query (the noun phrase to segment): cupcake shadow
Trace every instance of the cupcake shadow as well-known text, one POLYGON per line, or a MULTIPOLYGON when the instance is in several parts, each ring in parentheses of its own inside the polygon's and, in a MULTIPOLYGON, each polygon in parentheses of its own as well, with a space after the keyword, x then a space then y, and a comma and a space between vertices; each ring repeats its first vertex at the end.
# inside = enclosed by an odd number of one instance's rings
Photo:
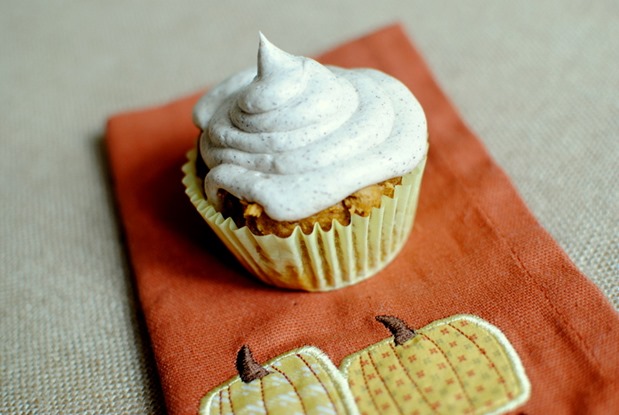
POLYGON ((256 288, 272 289, 254 279, 239 263, 194 209, 184 192, 181 167, 186 160, 184 152, 176 154, 161 154, 159 165, 155 168, 147 164, 141 170, 144 174, 140 184, 135 187, 136 200, 140 207, 141 219, 152 228, 146 231, 152 237, 147 241, 153 248, 153 253, 149 259, 157 263, 157 270, 165 270, 176 278, 209 279, 221 284, 238 287, 242 286, 256 288))

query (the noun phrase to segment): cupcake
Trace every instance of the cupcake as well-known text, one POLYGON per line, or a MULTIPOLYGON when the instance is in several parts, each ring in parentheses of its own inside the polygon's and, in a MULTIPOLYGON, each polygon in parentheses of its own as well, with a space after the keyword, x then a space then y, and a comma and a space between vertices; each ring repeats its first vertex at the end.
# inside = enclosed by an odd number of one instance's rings
POLYGON ((264 282, 279 287, 312 291, 326 291, 344 287, 367 279, 391 262, 406 241, 412 228, 427 150, 427 125, 423 110, 413 95, 401 82, 377 70, 363 68, 349 69, 322 65, 312 59, 291 55, 275 47, 261 33, 257 66, 234 75, 222 82, 201 98, 194 107, 193 120, 201 132, 196 149, 189 152, 188 161, 183 167, 186 191, 197 210, 228 248, 249 271, 264 282))

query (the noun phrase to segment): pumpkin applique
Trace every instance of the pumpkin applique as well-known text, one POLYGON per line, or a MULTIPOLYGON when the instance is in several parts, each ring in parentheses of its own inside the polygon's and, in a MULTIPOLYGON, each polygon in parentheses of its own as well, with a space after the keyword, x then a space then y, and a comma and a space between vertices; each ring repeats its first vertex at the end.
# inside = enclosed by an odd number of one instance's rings
POLYGON ((360 414, 499 414, 516 408, 528 399, 530 392, 530 384, 517 354, 507 339, 499 329, 478 317, 470 315, 456 315, 430 324, 419 330, 410 329, 402 320, 392 316, 377 316, 376 319, 392 332, 392 336, 345 358, 340 366, 347 380, 360 414))
POLYGON ((211 391, 201 400, 200 415, 222 415, 227 414, 312 415, 316 414, 354 415, 358 413, 346 381, 337 368, 323 352, 313 346, 306 346, 283 354, 263 365, 258 364, 254 359, 248 346, 242 346, 237 356, 237 367, 238 375, 211 391))

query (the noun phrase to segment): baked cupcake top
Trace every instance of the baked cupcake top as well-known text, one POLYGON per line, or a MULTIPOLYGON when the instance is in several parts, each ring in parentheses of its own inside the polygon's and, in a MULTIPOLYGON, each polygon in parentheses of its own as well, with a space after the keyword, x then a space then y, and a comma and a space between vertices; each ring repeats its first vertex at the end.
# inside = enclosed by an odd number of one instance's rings
POLYGON ((201 129, 200 152, 209 170, 204 182, 207 200, 220 210, 218 190, 223 189, 240 199, 260 204, 271 218, 280 221, 294 221, 310 216, 338 202, 359 189, 410 172, 423 158, 427 148, 427 124, 422 108, 409 90, 395 78, 373 69, 346 69, 322 65, 312 59, 291 55, 277 48, 260 33, 257 67, 240 72, 219 84, 199 100, 194 109, 194 123, 201 129))

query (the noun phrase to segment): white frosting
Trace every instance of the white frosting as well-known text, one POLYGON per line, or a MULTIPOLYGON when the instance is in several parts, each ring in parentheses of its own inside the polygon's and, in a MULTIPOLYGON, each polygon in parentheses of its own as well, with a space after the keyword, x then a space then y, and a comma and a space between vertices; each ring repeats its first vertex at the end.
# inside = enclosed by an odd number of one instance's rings
POLYGON ((210 170, 205 179, 206 198, 219 209, 218 189, 224 189, 240 199, 259 203, 271 218, 281 221, 302 219, 333 205, 361 188, 411 171, 425 155, 427 144, 427 126, 423 110, 411 92, 399 81, 381 72, 370 69, 346 69, 324 66, 309 58, 293 56, 275 47, 261 33, 257 68, 243 71, 225 80, 200 99, 194 109, 194 123, 201 129, 200 152, 210 170))

